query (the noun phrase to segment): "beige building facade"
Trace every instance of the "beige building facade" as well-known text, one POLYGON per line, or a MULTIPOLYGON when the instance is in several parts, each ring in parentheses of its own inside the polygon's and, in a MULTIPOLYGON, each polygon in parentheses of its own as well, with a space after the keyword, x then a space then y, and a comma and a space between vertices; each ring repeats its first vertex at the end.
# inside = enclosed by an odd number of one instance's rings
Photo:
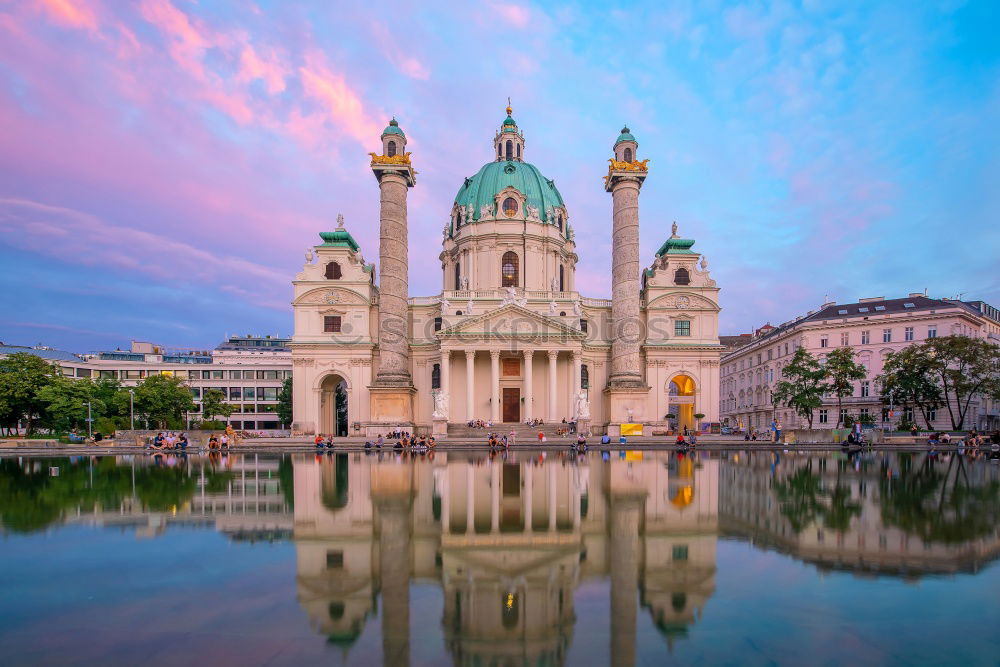
POLYGON ((306 263, 293 282, 295 332, 291 343, 294 381, 294 432, 374 436, 396 427, 442 435, 473 420, 519 425, 538 419, 548 424, 575 420, 588 431, 618 433, 622 423, 695 428, 718 419, 719 392, 718 287, 710 275, 706 259, 692 249, 695 240, 679 238, 676 224, 647 269, 639 264, 639 194, 648 172, 647 160, 637 159, 638 143, 626 127, 616 141, 604 185, 613 200, 609 226, 614 240, 610 267, 612 299, 590 298, 576 290, 577 249, 570 208, 552 181, 524 159, 526 139, 509 112, 493 139, 494 158, 461 183, 442 233, 440 294, 408 297, 407 252, 407 192, 417 181, 403 131, 393 119, 382 135, 382 154, 372 153, 372 168, 380 187, 379 277, 340 218, 336 231, 320 233, 323 243, 306 250, 306 263))

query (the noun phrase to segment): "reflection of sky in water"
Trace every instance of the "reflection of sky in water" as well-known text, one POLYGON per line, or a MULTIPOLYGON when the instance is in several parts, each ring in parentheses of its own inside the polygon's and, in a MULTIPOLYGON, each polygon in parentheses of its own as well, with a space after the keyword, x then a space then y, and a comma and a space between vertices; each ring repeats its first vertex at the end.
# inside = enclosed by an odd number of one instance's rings
MULTIPOLYGON (((950 554, 964 564, 973 552, 985 567, 975 574, 936 575, 918 572, 919 554, 907 561, 912 577, 874 576, 844 569, 824 571, 801 559, 815 555, 816 544, 790 544, 748 528, 735 531, 726 504, 738 496, 725 486, 746 475, 760 482, 755 501, 766 508, 772 462, 760 460, 761 478, 753 465, 701 460, 695 468, 648 453, 643 461, 591 458, 585 470, 554 456, 519 479, 556 480, 559 494, 581 479, 587 493, 587 510, 576 529, 564 503, 559 505, 555 531, 548 531, 547 486, 535 488, 535 534, 509 533, 501 553, 470 544, 463 533, 467 508, 455 506, 467 489, 466 469, 485 476, 473 486, 485 501, 476 505, 477 540, 491 540, 489 491, 492 465, 455 458, 414 469, 413 536, 380 541, 389 550, 408 543, 414 554, 409 586, 409 635, 391 646, 415 664, 451 664, 460 650, 465 657, 491 654, 490 627, 466 625, 456 634, 452 622, 459 616, 450 597, 470 579, 479 579, 474 598, 496 594, 478 616, 500 610, 517 581, 542 582, 570 576, 569 612, 539 641, 551 648, 564 641, 564 664, 608 664, 612 662, 612 562, 636 564, 639 584, 635 592, 634 663, 659 664, 668 655, 679 662, 800 663, 821 657, 834 663, 885 664, 994 664, 1000 648, 999 564, 987 558, 999 550, 995 516, 992 531, 929 560, 939 570, 950 554), (636 551, 613 558, 602 527, 611 515, 599 492, 619 484, 639 484, 647 489, 644 534, 636 551), (543 542, 556 535, 576 535, 589 550, 576 573, 567 575, 565 551, 544 551, 543 542), (450 511, 452 536, 442 537, 439 520, 434 531, 420 517, 439 516, 450 511), (674 502, 678 485, 694 487, 691 502, 680 507, 674 502), (670 564, 679 536, 685 545, 682 562, 670 564), (657 622, 656 613, 670 613, 671 599, 684 612, 657 622), (676 531, 680 523, 693 521, 709 530, 676 531), (450 483, 455 497, 442 503, 441 494, 450 483), (700 576, 677 577, 698 567, 700 576), (971 623, 980 631, 957 631, 971 623)), ((295 509, 283 507, 295 539, 251 542, 232 538, 233 513, 255 526, 253 506, 224 516, 229 535, 210 522, 169 523, 150 537, 134 526, 52 525, 41 531, 0 537, 0 655, 7 664, 84 662, 102 664, 218 662, 252 664, 382 664, 386 606, 378 585, 380 537, 373 536, 370 489, 382 494, 409 465, 387 468, 394 476, 377 478, 373 458, 349 456, 350 474, 339 474, 311 456, 295 460, 295 509), (364 569, 375 581, 353 598, 334 595, 310 602, 302 580, 324 581, 310 558, 345 549, 345 571, 354 568, 352 542, 368 560, 364 569), (315 615, 340 598, 367 604, 356 636, 338 641, 315 615), (354 511, 358 521, 322 526, 323 519, 354 511), (351 480, 350 493, 325 488, 351 480), (309 479, 317 482, 310 499, 309 479)), ((984 462, 968 465, 969 480, 981 486, 996 481, 997 469, 984 462)), ((869 487, 855 522, 872 522, 881 511, 869 487)), ((271 465, 260 490, 281 499, 276 466, 271 465)), ((543 596, 518 601, 521 616, 548 599, 543 596)), ((821 480, 836 480, 837 463, 831 458, 821 480)), ((852 467, 840 470, 842 482, 858 482, 852 467)), ((498 510, 510 512, 511 498, 503 494, 498 510)), ((778 467, 798 465, 791 456, 778 467)), ((192 508, 180 507, 178 521, 192 508)), ((534 643, 519 643, 530 654, 534 643)))

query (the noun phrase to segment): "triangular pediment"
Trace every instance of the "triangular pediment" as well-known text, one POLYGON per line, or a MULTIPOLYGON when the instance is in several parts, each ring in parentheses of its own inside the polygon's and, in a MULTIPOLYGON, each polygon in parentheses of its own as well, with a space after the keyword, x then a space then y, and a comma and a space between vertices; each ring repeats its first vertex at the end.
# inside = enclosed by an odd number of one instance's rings
POLYGON ((586 337, 583 332, 562 322, 560 318, 542 315, 516 304, 507 304, 443 329, 436 334, 443 339, 493 339, 562 340, 572 341, 582 340, 586 337))

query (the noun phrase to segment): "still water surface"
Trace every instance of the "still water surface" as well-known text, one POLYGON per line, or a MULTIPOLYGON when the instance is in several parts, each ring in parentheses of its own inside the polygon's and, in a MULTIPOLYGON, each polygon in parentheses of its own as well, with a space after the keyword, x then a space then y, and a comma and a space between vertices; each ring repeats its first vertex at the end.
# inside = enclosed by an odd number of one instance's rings
POLYGON ((1000 643, 1000 467, 987 456, 876 453, 852 457, 841 453, 699 452, 622 452, 575 456, 554 452, 493 459, 465 452, 413 458, 362 453, 164 457, 0 458, 0 660, 4 664, 169 664, 548 665, 653 665, 702 661, 731 664, 999 664, 1000 643))

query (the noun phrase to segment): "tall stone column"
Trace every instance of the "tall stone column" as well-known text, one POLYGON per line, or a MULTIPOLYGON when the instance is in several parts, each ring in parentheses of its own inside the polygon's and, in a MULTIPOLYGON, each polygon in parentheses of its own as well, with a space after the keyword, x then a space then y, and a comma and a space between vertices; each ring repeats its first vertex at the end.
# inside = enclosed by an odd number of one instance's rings
POLYGON ((524 364, 524 389, 525 393, 524 404, 525 408, 522 417, 522 421, 527 421, 533 418, 533 350, 529 349, 523 350, 524 364))
POLYGON ((411 552, 410 497, 393 495, 374 498, 380 521, 379 546, 379 576, 382 595, 382 628, 383 664, 392 667, 406 667, 410 661, 409 585, 411 552))
POLYGON ((466 393, 467 415, 467 422, 476 418, 474 408, 474 368, 475 350, 465 350, 466 364, 466 393))
POLYGON ((494 423, 498 423, 501 419, 500 406, 500 350, 490 350, 491 366, 491 418, 494 423))
POLYGON ((550 423, 554 423, 558 420, 556 402, 557 404, 557 364, 558 350, 548 350, 549 368, 549 398, 548 415, 547 419, 550 423))
POLYGON ((609 434, 617 435, 619 424, 630 418, 641 422, 645 416, 645 402, 649 389, 645 382, 641 365, 640 349, 644 332, 641 322, 640 302, 639 221, 639 192, 647 174, 646 161, 637 161, 636 150, 638 145, 628 128, 624 128, 614 147, 615 157, 611 162, 605 181, 605 189, 612 194, 613 204, 612 249, 612 348, 608 385, 610 416, 609 434))
POLYGON ((571 407, 571 411, 575 413, 576 398, 581 390, 582 356, 579 351, 571 351, 572 373, 572 377, 569 389, 569 404, 571 407))
POLYGON ((405 152, 406 138, 394 119, 382 134, 383 155, 371 154, 371 167, 379 183, 380 197, 378 364, 370 391, 371 399, 371 420, 377 424, 413 424, 413 388, 409 359, 408 307, 408 248, 407 199, 408 189, 415 184, 415 173, 410 162, 409 153, 405 152))
POLYGON ((451 400, 450 393, 450 350, 441 349, 440 374, 440 389, 447 398, 451 400))
POLYGON ((638 603, 639 557, 639 525, 643 499, 636 494, 617 498, 613 493, 610 504, 610 564, 611 580, 610 609, 611 625, 611 663, 617 666, 628 667, 635 664, 636 627, 638 603))

